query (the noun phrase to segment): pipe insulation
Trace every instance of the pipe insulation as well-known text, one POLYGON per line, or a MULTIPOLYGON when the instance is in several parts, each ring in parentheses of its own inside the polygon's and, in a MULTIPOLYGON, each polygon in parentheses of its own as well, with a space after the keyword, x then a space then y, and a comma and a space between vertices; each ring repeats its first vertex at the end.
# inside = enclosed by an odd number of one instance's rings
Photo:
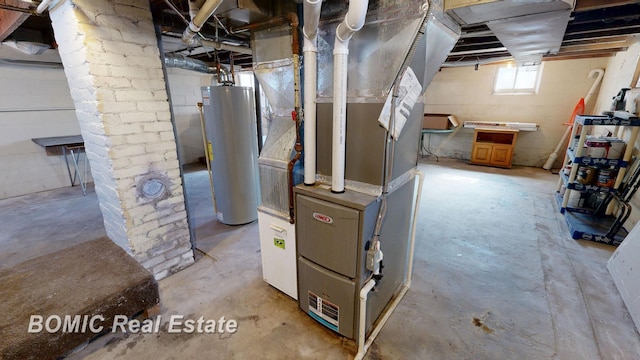
POLYGON ((166 67, 178 68, 186 70, 194 71, 203 73, 212 74, 217 78, 218 82, 228 84, 233 82, 233 78, 231 73, 228 68, 220 65, 220 74, 218 74, 218 68, 214 66, 210 66, 206 63, 200 60, 193 59, 180 54, 170 53, 166 53, 164 56, 164 62, 166 67))
POLYGON ((304 41, 303 47, 304 63, 304 130, 304 185, 315 185, 316 171, 316 128, 317 110, 316 106, 317 88, 317 33, 321 10, 322 0, 305 0, 303 9, 304 23, 303 29, 304 41))
POLYGON ((365 21, 368 5, 368 0, 350 0, 348 10, 343 21, 337 26, 333 53, 334 57, 334 67, 333 82, 334 86, 333 103, 332 165, 332 186, 331 191, 335 193, 344 193, 345 173, 346 113, 347 97, 348 53, 349 41, 354 33, 360 30, 363 26, 365 21))

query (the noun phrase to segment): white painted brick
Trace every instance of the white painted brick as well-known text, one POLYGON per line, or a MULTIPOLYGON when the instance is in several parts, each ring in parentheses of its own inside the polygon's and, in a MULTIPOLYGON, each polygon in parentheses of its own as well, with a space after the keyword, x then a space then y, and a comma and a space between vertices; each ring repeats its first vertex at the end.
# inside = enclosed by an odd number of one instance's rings
POLYGON ((151 164, 151 163, 160 161, 164 160, 164 156, 161 154, 146 153, 141 155, 133 156, 128 158, 130 164, 134 165, 151 164))
POLYGON ((115 97, 117 101, 149 101, 153 100, 153 93, 148 91, 130 90, 120 90, 115 92, 115 97))
POLYGON ((100 76, 100 77, 96 76, 94 84, 98 87, 105 87, 113 89, 127 89, 132 88, 131 80, 124 78, 104 77, 100 76))
POLYGON ((139 101, 141 102, 137 102, 137 109, 140 111, 153 111, 157 112, 162 111, 162 112, 169 111, 169 108, 168 101, 139 101))
POLYGON ((90 36, 86 36, 83 43, 85 47, 88 52, 107 54, 103 46, 103 42, 101 40, 94 38, 90 36))
MULTIPOLYGON (((146 235, 147 237, 152 239, 159 238, 168 233, 174 227, 171 223, 167 225, 159 226, 158 227, 154 229, 149 231, 146 235)), ((165 251, 169 249, 176 247, 174 246, 170 246, 172 247, 167 246, 165 251)), ((153 251, 160 251, 159 247, 153 251)), ((157 220, 152 220, 157 223, 159 221, 157 220)), ((175 243, 177 244, 177 240, 175 243)), ((164 242, 167 243, 169 242, 164 242)))
POLYGON ((157 209, 157 211, 154 207, 154 211, 151 212, 147 214, 143 217, 142 221, 156 220, 163 217, 168 216, 174 213, 175 212, 174 208, 169 208, 157 209))
POLYGON ((175 150, 176 146, 175 142, 169 141, 161 141, 163 142, 158 142, 150 144, 145 145, 146 150, 150 153, 163 153, 167 150, 175 150))
POLYGON ((141 174, 145 174, 148 170, 148 166, 130 166, 132 167, 125 168, 121 168, 113 169, 113 176, 117 179, 128 178, 141 175, 141 174))
POLYGON ((160 132, 160 139, 164 141, 175 141, 175 135, 173 131, 163 131, 165 132, 160 132))
POLYGON ((150 269, 166 260, 165 256, 161 255, 160 255, 143 262, 142 261, 142 266, 147 269, 150 269))
POLYGON ((158 90, 165 89, 165 81, 162 79, 132 79, 132 85, 137 89, 154 90, 158 90))
POLYGON ((125 113, 121 114, 121 120, 126 123, 151 122, 155 122, 157 119, 156 113, 152 112, 139 112, 135 111, 137 112, 133 112, 125 113))
POLYGON ((160 264, 155 266, 152 271, 153 273, 157 273, 164 270, 171 268, 171 267, 180 263, 181 259, 180 257, 175 257, 173 258, 168 260, 160 264))
POLYGON ((102 47, 106 53, 111 54, 118 54, 132 56, 143 55, 144 51, 141 45, 137 44, 119 41, 102 40, 102 47))
POLYGON ((152 56, 158 58, 158 62, 159 60, 159 50, 157 46, 145 46, 143 49, 145 55, 152 56))
MULTIPOLYGON (((168 271, 170 270, 163 270, 163 271, 156 273, 151 272, 154 274, 154 279, 157 281, 159 281, 167 277, 172 274, 168 271)), ((147 270, 151 271, 150 269, 147 270)))
MULTIPOLYGON (((150 122, 142 124, 144 131, 151 132, 173 131, 173 126, 170 122, 164 121, 160 122, 150 122)), ((174 144, 173 148, 175 148, 175 142, 172 141, 170 142, 174 144)))
POLYGON ((109 54, 108 56, 102 53, 88 52, 86 56, 88 62, 92 64, 109 65, 114 65, 123 66, 127 65, 127 59, 125 55, 115 54, 109 54))
POLYGON ((113 90, 110 89, 105 87, 100 87, 95 90, 95 98, 99 101, 115 101, 116 99, 116 95, 113 90))
POLYGON ((83 24, 82 30, 86 31, 87 34, 91 34, 91 37, 109 40, 113 41, 117 41, 122 40, 122 36, 120 32, 117 28, 111 27, 102 26, 98 26, 91 24, 83 24))
MULTIPOLYGON (((90 66, 90 71, 91 75, 96 76, 103 76, 101 77, 111 76, 111 65, 105 64, 95 64, 91 63, 90 66)), ((76 84, 71 84, 74 85, 76 84)))
POLYGON ((138 124, 121 124, 113 125, 109 124, 111 125, 106 126, 105 132, 109 135, 119 135, 138 134, 142 132, 142 127, 138 124))
POLYGON ((164 159, 168 161, 176 161, 178 160, 177 156, 177 152, 175 151, 166 151, 164 155, 164 159))
POLYGON ((145 21, 149 22, 152 20, 151 13, 149 9, 143 9, 134 7, 127 5, 123 5, 115 4, 115 10, 118 14, 125 15, 134 20, 140 21, 145 21))
POLYGON ((152 220, 134 227, 129 228, 129 233, 131 236, 142 235, 148 234, 151 231, 158 228, 158 226, 159 222, 156 220, 152 220))
POLYGON ((102 113, 118 113, 134 111, 136 110, 137 105, 135 102, 113 101, 99 101, 97 105, 98 110, 102 113))
POLYGON ((166 92, 167 91, 155 91, 152 96, 153 100, 160 101, 168 101, 168 96, 166 92))
MULTIPOLYGON (((162 78, 164 77, 164 73, 161 66, 160 67, 150 68, 147 70, 149 78, 162 78)), ((160 63, 159 57, 158 59, 158 63, 160 63)), ((157 47, 156 50, 157 52, 157 47)), ((154 55, 149 55, 152 56, 154 55)))
POLYGON ((110 153, 111 157, 116 158, 127 157, 146 153, 146 148, 142 145, 127 145, 127 146, 110 149, 110 153))
POLYGON ((159 112, 156 114, 156 118, 161 121, 170 121, 171 119, 171 113, 169 112, 159 112))
POLYGON ((157 204, 158 207, 165 207, 163 206, 171 207, 174 205, 178 204, 183 203, 183 198, 181 197, 174 196, 160 201, 157 204))
POLYGON ((163 254, 163 255, 166 259, 170 259, 176 257, 182 257, 183 254, 191 252, 192 254, 192 247, 190 243, 186 244, 178 247, 163 254))
POLYGON ((148 74, 144 69, 127 66, 109 66, 110 74, 115 77, 122 77, 130 79, 148 79, 148 74))
POLYGON ((126 139, 127 143, 132 144, 139 144, 155 142, 159 140, 159 134, 157 133, 141 133, 139 134, 126 136, 126 139))
POLYGON ((186 220, 186 212, 178 212, 174 214, 169 216, 163 217, 158 219, 160 225, 164 225, 173 223, 178 222, 184 220, 186 220))

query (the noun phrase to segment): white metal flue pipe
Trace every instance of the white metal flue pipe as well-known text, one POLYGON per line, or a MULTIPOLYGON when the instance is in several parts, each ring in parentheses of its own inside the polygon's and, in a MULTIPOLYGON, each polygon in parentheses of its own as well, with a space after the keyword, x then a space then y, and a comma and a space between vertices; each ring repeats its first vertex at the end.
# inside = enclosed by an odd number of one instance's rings
MULTIPOLYGON (((222 0, 207 0, 200 8, 195 16, 192 16, 190 23, 184 31, 182 37, 182 42, 190 46, 192 46, 196 44, 194 37, 200 30, 203 25, 213 14, 218 7, 222 2, 222 0)), ((195 12, 190 6, 190 14, 195 12)))
POLYGON ((351 0, 349 3, 349 8, 344 19, 337 27, 333 53, 334 57, 334 70, 333 79, 334 83, 333 106, 333 126, 332 149, 332 187, 331 191, 335 193, 340 193, 344 192, 345 175, 345 158, 346 124, 347 86, 347 78, 348 52, 349 41, 354 33, 360 30, 363 26, 365 21, 368 5, 368 0, 351 0))
POLYGON ((316 176, 316 116, 317 112, 316 107, 317 85, 317 32, 321 9, 322 0, 305 0, 303 9, 304 19, 303 33, 304 37, 303 53, 304 57, 304 183, 307 185, 314 185, 316 176))

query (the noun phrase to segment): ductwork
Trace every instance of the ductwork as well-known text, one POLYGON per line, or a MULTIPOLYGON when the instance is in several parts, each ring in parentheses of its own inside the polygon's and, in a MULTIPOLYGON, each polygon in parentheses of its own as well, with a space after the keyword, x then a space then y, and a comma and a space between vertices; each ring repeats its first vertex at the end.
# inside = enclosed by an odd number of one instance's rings
POLYGON ((511 54, 519 65, 526 65, 539 63, 544 55, 557 53, 561 45, 562 39, 576 0, 470 0, 468 1, 445 1, 445 10, 462 24, 478 24, 485 23, 511 54))
POLYGON ((316 119, 317 111, 316 107, 317 87, 317 33, 322 3, 322 0, 305 0, 303 9, 304 17, 304 26, 303 28, 304 40, 303 52, 304 56, 304 120, 305 124, 304 129, 304 165, 304 183, 307 185, 314 185, 316 177, 316 119))
POLYGON ((345 173, 346 115, 347 95, 347 72, 349 48, 349 41, 354 33, 360 30, 363 26, 365 21, 368 5, 368 0, 351 0, 349 3, 349 9, 343 21, 337 26, 333 53, 334 57, 334 70, 333 79, 334 83, 333 106, 333 127, 332 150, 332 192, 337 193, 344 193, 345 173))
POLYGON ((180 54, 168 53, 164 55, 165 67, 177 68, 209 74, 213 74, 217 78, 218 82, 226 85, 233 84, 233 77, 230 71, 226 67, 222 66, 218 67, 210 66, 206 63, 202 61, 190 58, 180 54))

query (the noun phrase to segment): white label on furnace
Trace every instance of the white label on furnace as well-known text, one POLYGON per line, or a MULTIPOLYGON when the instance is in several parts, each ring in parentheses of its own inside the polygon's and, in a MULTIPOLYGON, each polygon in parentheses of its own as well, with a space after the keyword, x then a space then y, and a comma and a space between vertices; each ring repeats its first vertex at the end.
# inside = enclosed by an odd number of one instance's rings
MULTIPOLYGON (((401 132, 410 114, 422 91, 421 85, 412 69, 409 66, 406 70, 399 84, 395 86, 399 86, 398 97, 396 100, 395 115, 395 124, 392 133, 393 138, 397 140, 397 138, 401 132)), ((389 130, 389 125, 391 113, 391 104, 393 92, 393 88, 387 98, 378 120, 385 128, 389 130)))
POLYGON ((203 96, 203 105, 210 105, 210 98, 208 96, 204 96, 204 93, 203 96))

